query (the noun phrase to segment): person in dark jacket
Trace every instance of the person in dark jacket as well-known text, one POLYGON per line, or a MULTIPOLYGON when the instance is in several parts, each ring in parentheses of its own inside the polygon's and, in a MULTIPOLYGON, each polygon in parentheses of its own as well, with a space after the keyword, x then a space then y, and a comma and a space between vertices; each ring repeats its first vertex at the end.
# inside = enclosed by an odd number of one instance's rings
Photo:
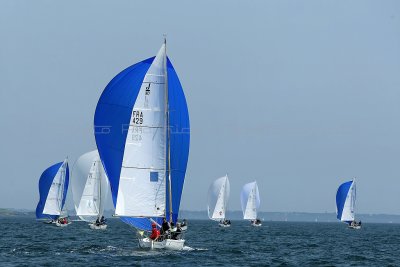
POLYGON ((161 233, 162 235, 166 234, 169 230, 170 229, 170 225, 168 221, 167 222, 166 218, 164 218, 163 221, 161 229, 161 233))
POLYGON ((177 224, 176 230, 173 233, 172 239, 178 240, 181 239, 182 233, 181 225, 182 224, 178 223, 177 224))
POLYGON ((187 222, 186 219, 183 219, 183 221, 181 225, 181 227, 187 226, 187 222))

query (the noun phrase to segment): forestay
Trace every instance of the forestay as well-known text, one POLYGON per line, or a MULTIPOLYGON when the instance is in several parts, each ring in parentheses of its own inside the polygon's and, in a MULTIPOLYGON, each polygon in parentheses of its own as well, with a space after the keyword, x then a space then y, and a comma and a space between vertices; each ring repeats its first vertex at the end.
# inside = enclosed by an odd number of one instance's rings
POLYGON ((260 199, 259 194, 258 187, 256 182, 250 182, 252 183, 245 184, 242 189, 241 194, 241 203, 243 214, 243 218, 249 220, 253 220, 257 219, 257 209, 259 208, 260 204, 260 199))
POLYGON ((226 209, 229 198, 230 192, 230 185, 229 180, 227 174, 226 176, 219 178, 212 183, 209 189, 208 196, 208 215, 210 219, 217 220, 226 219, 226 209))
POLYGON ((356 186, 355 181, 348 181, 339 186, 336 196, 337 214, 337 218, 342 221, 345 222, 350 222, 355 220, 355 212, 356 190, 356 186))

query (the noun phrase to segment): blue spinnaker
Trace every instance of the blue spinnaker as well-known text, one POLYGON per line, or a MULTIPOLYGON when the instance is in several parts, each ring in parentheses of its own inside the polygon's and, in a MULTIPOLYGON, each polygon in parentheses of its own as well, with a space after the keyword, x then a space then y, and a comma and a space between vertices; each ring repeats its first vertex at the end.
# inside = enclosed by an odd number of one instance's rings
POLYGON ((336 197, 337 213, 337 219, 341 220, 344 206, 345 204, 346 198, 353 182, 354 181, 349 181, 340 185, 337 191, 336 197))
MULTIPOLYGON (((39 192, 40 198, 36 210, 36 219, 51 219, 56 220, 60 215, 43 214, 43 210, 45 206, 47 197, 51 186, 56 175, 58 171, 62 166, 64 162, 59 162, 46 169, 42 174, 39 181, 39 192)), ((64 206, 65 202, 68 188, 69 180, 69 170, 68 163, 66 163, 66 171, 63 192, 63 196, 61 206, 61 210, 64 206)))
MULTIPOLYGON (((152 57, 129 67, 114 77, 104 90, 98 102, 95 113, 94 122, 95 137, 98 150, 105 170, 109 178, 114 206, 116 206, 119 182, 126 140, 132 111, 142 83, 145 76, 155 57, 152 57)), ((173 214, 173 221, 176 222, 178 215, 185 175, 189 151, 190 133, 189 116, 186 101, 181 84, 175 71, 171 63, 168 58, 167 66, 168 76, 168 91, 170 127, 170 143, 171 165, 172 206, 173 214)), ((121 217, 121 220, 137 228, 145 230, 151 230, 151 221, 147 218, 143 218, 121 217)), ((152 218, 156 221, 161 222, 161 218, 152 218)), ((169 207, 168 199, 165 207, 169 207)), ((169 219, 169 211, 167 211, 167 219, 169 219)), ((167 184, 167 196, 169 193, 167 184)))

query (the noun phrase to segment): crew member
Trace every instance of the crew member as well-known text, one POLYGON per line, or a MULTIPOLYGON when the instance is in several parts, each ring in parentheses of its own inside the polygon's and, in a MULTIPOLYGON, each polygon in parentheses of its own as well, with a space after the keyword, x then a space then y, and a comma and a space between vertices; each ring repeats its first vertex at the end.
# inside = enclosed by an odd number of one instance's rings
POLYGON ((149 238, 153 240, 155 240, 160 236, 160 232, 157 228, 155 223, 153 221, 152 226, 152 233, 149 238))
POLYGON ((163 234, 163 235, 170 229, 170 225, 166 219, 165 217, 163 220, 163 221, 161 229, 161 234, 163 234))

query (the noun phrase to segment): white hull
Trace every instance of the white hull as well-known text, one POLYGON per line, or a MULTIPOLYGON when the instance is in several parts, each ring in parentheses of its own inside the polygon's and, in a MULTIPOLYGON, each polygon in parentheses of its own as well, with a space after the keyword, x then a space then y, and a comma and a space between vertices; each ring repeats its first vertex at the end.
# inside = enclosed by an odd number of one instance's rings
POLYGON ((351 225, 347 226, 351 229, 361 229, 361 226, 360 225, 354 226, 349 226, 351 225))
POLYGON ((104 230, 108 227, 107 226, 106 224, 98 225, 94 224, 96 223, 90 223, 89 226, 91 229, 96 230, 104 230))
POLYGON ((259 227, 263 225, 261 223, 257 224, 253 223, 251 225, 255 227, 259 227))
POLYGON ((185 240, 182 239, 178 240, 168 239, 161 241, 154 241, 149 238, 142 238, 144 239, 139 239, 139 245, 141 248, 160 249, 177 250, 181 250, 183 249, 185 240))
POLYGON ((228 224, 219 223, 219 226, 225 228, 229 227, 232 225, 228 224))
POLYGON ((70 222, 69 222, 66 224, 61 224, 58 222, 55 223, 57 227, 65 227, 69 225, 70 224, 72 223, 70 222))

